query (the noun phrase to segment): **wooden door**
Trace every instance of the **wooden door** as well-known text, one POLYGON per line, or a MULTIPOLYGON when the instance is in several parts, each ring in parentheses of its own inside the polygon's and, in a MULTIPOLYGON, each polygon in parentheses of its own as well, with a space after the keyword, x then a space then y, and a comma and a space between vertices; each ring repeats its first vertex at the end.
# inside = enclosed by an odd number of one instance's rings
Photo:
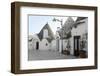
POLYGON ((80 36, 74 36, 74 56, 79 56, 80 44, 79 46, 80 43, 79 42, 80 36))

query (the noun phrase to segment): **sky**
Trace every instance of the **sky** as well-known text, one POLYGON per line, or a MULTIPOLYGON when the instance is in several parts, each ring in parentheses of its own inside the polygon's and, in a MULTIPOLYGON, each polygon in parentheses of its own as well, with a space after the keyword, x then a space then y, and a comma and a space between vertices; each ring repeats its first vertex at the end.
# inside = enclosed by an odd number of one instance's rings
MULTIPOLYGON (((68 17, 54 16, 50 16, 36 15, 29 15, 28 18, 29 23, 28 21, 29 30, 28 28, 29 32, 29 35, 32 35, 40 32, 43 27, 46 23, 48 23, 51 29, 54 34, 56 33, 57 27, 60 27, 61 29, 61 22, 56 21, 55 23, 53 20, 55 18, 61 20, 62 19, 63 20, 63 24, 64 24, 68 17)), ((71 17, 75 20, 78 18, 76 17, 71 17)))

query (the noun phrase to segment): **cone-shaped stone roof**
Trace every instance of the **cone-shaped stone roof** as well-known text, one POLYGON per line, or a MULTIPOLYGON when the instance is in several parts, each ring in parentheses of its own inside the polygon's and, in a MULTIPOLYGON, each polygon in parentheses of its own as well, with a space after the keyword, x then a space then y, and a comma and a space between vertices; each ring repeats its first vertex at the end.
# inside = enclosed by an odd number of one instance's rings
POLYGON ((43 38, 43 30, 46 29, 48 30, 48 35, 49 37, 45 39, 49 40, 47 41, 50 42, 54 39, 54 35, 48 23, 47 22, 38 34, 37 34, 40 40, 44 39, 43 38))

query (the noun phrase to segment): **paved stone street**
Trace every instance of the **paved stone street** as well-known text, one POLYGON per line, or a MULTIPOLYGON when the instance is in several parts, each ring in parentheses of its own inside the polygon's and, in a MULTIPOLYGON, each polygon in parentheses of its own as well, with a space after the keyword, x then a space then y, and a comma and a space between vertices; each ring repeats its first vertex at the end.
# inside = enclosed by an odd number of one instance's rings
POLYGON ((46 51, 34 50, 29 50, 28 55, 28 60, 48 60, 61 59, 75 59, 76 57, 75 56, 67 55, 62 54, 57 51, 48 51, 50 50, 46 51))

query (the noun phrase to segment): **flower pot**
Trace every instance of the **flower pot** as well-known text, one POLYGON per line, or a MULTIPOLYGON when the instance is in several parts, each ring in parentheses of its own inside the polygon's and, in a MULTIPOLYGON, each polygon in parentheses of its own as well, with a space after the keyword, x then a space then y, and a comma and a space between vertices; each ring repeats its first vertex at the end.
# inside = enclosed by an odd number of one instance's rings
POLYGON ((87 58, 86 51, 81 50, 79 54, 79 57, 82 58, 87 58))

